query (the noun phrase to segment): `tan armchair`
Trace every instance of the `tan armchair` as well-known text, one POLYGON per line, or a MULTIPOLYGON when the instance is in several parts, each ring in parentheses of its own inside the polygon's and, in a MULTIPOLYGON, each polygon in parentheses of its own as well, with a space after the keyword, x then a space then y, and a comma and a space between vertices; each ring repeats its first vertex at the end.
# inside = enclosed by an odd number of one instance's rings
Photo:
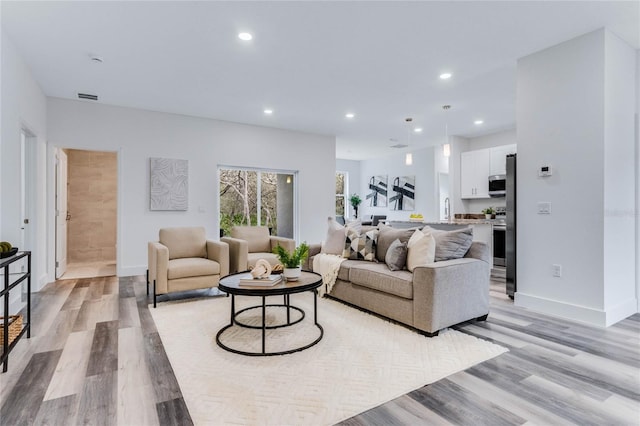
POLYGON ((272 251, 278 245, 290 251, 295 250, 295 240, 283 237, 271 236, 266 226, 234 226, 231 230, 231 236, 221 238, 221 242, 226 242, 229 246, 230 268, 230 273, 240 272, 252 269, 255 265, 258 259, 265 259, 273 266, 280 263, 277 257, 272 251))
POLYGON ((147 287, 147 295, 149 291, 149 281, 153 282, 154 309, 156 306, 156 295, 174 292, 214 287, 218 285, 219 279, 229 274, 229 246, 223 242, 207 240, 205 234, 205 229, 201 227, 185 227, 181 228, 164 228, 159 230, 159 242, 149 242, 148 246, 149 264, 147 287))

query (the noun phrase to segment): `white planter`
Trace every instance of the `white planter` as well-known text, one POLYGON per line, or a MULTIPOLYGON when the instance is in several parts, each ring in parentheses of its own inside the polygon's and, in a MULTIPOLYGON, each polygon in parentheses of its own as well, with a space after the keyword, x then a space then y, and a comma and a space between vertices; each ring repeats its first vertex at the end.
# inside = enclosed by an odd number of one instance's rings
POLYGON ((487 219, 491 219, 492 218, 492 214, 485 214, 485 218, 487 219))
POLYGON ((301 274, 301 267, 293 268, 287 268, 285 267, 283 271, 283 277, 288 281, 293 281, 298 280, 301 274))

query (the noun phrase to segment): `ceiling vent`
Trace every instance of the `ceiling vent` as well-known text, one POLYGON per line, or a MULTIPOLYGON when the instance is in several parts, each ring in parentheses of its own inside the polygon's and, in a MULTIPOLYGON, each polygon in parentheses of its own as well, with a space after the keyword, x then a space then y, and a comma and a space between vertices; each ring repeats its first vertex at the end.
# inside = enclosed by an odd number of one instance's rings
POLYGON ((78 93, 78 98, 80 99, 84 99, 96 101, 98 100, 98 96, 97 95, 82 93, 78 93))
POLYGON ((404 148, 408 147, 408 144, 397 143, 397 144, 389 146, 392 148, 398 148, 396 149, 404 148))

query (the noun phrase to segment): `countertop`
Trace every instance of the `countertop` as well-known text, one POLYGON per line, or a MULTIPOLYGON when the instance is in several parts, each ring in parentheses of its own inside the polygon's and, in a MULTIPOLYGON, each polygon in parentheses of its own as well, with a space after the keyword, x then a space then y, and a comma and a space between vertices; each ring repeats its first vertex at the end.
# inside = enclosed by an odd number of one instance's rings
POLYGON ((420 226, 421 225, 462 225, 485 224, 494 224, 498 221, 494 219, 450 219, 452 220, 430 221, 414 221, 404 220, 406 221, 398 220, 388 220, 385 222, 392 223, 408 223, 420 226))

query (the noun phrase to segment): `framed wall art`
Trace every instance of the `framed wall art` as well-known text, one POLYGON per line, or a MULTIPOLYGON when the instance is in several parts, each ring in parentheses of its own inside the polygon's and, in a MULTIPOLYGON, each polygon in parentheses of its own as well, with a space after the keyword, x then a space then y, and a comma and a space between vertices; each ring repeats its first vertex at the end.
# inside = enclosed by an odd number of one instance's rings
POLYGON ((376 175, 369 178, 368 186, 368 190, 366 198, 369 202, 369 206, 374 207, 386 207, 387 205, 388 190, 387 185, 387 175, 376 175))
POLYGON ((150 158, 150 210, 155 211, 186 211, 188 208, 188 160, 157 158, 150 158))
POLYGON ((391 189, 391 196, 389 200, 392 210, 415 210, 415 176, 399 176, 393 178, 391 189))

